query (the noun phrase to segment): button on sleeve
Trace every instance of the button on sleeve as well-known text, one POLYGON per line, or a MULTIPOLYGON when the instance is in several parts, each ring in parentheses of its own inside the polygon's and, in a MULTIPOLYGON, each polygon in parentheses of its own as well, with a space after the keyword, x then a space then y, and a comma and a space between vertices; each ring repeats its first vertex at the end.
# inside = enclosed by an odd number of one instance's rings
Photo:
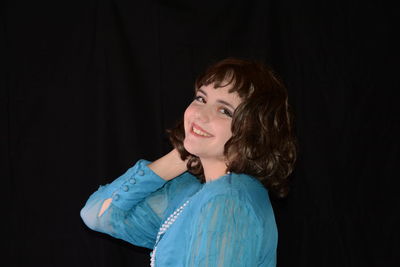
POLYGON ((127 185, 123 185, 122 190, 126 192, 129 191, 129 186, 127 185))

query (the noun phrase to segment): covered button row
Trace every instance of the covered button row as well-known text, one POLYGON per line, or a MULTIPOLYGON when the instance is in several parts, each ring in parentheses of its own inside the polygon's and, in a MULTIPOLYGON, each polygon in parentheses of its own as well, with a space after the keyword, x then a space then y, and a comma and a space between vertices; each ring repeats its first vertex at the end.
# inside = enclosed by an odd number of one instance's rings
MULTIPOLYGON (((122 188, 122 190, 126 192, 129 191, 129 186, 127 185, 123 185, 122 188)), ((129 179, 129 183, 131 184, 135 184, 136 183, 136 179, 132 177, 129 179)), ((113 197, 114 202, 115 201, 118 201, 120 197, 119 194, 115 194, 113 197)), ((144 171, 143 170, 139 170, 138 175, 142 176, 144 175, 144 171)))

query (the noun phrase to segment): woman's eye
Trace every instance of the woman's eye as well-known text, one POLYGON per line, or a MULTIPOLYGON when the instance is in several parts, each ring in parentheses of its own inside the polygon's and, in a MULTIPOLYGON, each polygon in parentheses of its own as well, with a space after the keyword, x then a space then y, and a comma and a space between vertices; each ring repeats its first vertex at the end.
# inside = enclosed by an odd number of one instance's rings
POLYGON ((225 108, 221 108, 220 111, 221 113, 229 117, 232 117, 232 112, 225 108))
POLYGON ((204 103, 205 103, 205 101, 204 97, 200 96, 196 96, 194 99, 199 102, 204 103))

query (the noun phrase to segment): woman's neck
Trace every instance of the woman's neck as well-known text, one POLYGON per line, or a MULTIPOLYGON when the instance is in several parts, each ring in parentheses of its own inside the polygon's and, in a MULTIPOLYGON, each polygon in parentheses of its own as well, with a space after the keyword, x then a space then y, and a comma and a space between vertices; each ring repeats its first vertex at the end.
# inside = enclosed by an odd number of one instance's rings
POLYGON ((206 182, 209 182, 217 179, 222 176, 226 174, 227 170, 227 167, 224 160, 208 159, 201 158, 201 163, 203 167, 204 174, 206 182))

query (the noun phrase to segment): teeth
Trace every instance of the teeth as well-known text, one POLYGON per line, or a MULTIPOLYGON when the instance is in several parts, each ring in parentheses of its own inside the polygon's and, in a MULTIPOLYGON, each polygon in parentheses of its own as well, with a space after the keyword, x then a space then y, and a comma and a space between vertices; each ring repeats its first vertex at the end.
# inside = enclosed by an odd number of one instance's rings
POLYGON ((194 127, 192 129, 194 130, 192 131, 199 135, 207 137, 211 136, 210 135, 205 133, 198 129, 194 127))

